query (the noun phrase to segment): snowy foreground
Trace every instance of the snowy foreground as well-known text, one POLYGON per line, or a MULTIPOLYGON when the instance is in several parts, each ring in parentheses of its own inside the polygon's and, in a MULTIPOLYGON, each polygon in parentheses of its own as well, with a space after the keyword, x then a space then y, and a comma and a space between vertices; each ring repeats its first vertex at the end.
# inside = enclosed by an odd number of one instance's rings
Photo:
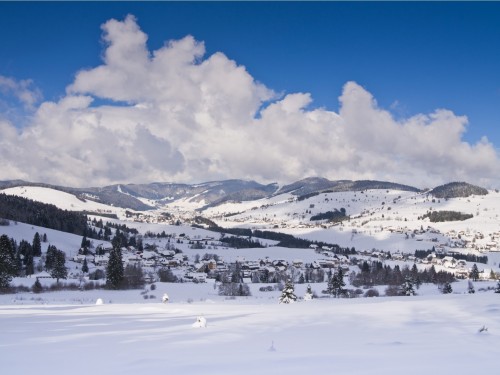
POLYGON ((500 345, 500 296, 490 291, 485 293, 406 297, 345 299, 321 299, 280 306, 275 299, 209 300, 161 304, 161 300, 136 303, 110 301, 103 295, 104 305, 96 305, 94 301, 66 304, 51 304, 14 300, 12 296, 0 296, 0 353, 3 373, 16 374, 100 374, 138 374, 142 373, 173 374, 427 374, 437 372, 444 374, 465 374, 474 371, 494 374, 498 369, 498 356, 500 345), (207 328, 194 328, 193 324, 200 315, 207 319, 207 328), (488 331, 478 332, 483 325, 488 331))

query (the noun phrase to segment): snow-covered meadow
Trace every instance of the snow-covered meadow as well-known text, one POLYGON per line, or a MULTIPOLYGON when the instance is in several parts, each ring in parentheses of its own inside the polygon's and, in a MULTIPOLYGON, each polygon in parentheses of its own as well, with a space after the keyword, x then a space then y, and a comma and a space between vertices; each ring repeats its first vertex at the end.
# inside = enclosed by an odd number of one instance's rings
MULTIPOLYGON (((148 285, 142 290, 114 291, 108 290, 28 292, 0 296, 0 337, 2 373, 58 373, 86 374, 90 373, 129 374, 153 372, 180 374, 301 374, 305 372, 347 374, 419 374, 439 371, 446 374, 463 374, 473 371, 496 372, 500 343, 500 295, 493 292, 496 281, 475 282, 476 294, 467 294, 467 279, 453 283, 453 294, 443 295, 434 284, 422 284, 417 296, 344 299, 322 298, 286 305, 278 304, 279 291, 260 291, 261 284, 249 284, 252 296, 229 299, 219 295, 213 279, 206 283, 156 283, 155 290, 148 285), (205 328, 192 327, 199 316, 208 320, 205 328), (162 303, 163 293, 169 293, 170 303, 162 303), (105 304, 95 305, 99 297, 105 304)), ((360 193, 351 192, 323 195, 304 201, 289 201, 290 195, 240 204, 229 203, 206 212, 215 220, 220 213, 243 212, 219 220, 221 225, 272 229, 278 223, 279 231, 314 240, 320 240, 364 250, 374 248, 406 252, 433 247, 432 237, 437 236, 440 242, 447 240, 444 233, 450 229, 495 232, 500 210, 500 195, 434 202, 425 197, 402 192, 371 191, 360 197, 360 193), (407 226, 412 231, 429 222, 417 219, 432 206, 436 209, 454 209, 475 214, 474 219, 463 222, 433 224, 442 234, 427 233, 409 239, 403 234, 390 232, 387 227, 407 226), (353 214, 371 212, 338 227, 328 228, 300 226, 301 222, 309 224, 309 215, 345 206, 353 214)), ((237 259, 258 260, 269 256, 274 259, 313 261, 320 256, 312 249, 291 249, 279 247, 248 249, 209 248, 205 250, 193 249, 187 243, 178 245, 190 260, 206 252, 215 253, 231 263, 237 259)), ((1 228, 1 233, 18 240, 31 240, 36 232, 47 234, 48 242, 41 244, 44 253, 50 243, 65 251, 69 260, 76 254, 82 237, 21 223, 12 223, 1 228)), ((45 201, 69 209, 107 209, 54 191, 29 189, 13 192, 35 198, 41 194, 45 201)), ((193 238, 204 238, 215 234, 189 225, 171 226, 160 223, 142 223, 127 221, 127 226, 138 229, 140 233, 165 231, 177 235, 184 233, 193 238)), ((500 252, 488 252, 488 266, 497 270, 500 252)), ((14 279, 12 284, 32 287, 35 277, 14 279)), ((326 283, 311 284, 315 293, 321 297, 326 283)), ((296 295, 303 297, 307 284, 295 284, 296 295)), ((77 274, 79 265, 68 260, 67 266, 77 274)), ((156 239, 161 249, 166 245, 166 239, 156 239)), ((49 285, 54 280, 44 279, 42 283, 49 285)), ((378 286, 381 296, 386 286, 378 286)), ((179 212, 190 211, 185 207, 179 207, 179 212)))
MULTIPOLYGON (((500 296, 490 291, 472 295, 464 294, 406 297, 347 299, 319 299, 286 305, 277 304, 277 299, 212 300, 182 301, 164 304, 160 300, 134 303, 126 302, 127 298, 134 299, 132 292, 115 292, 116 299, 102 291, 93 291, 88 296, 102 294, 105 303, 97 306, 93 300, 60 304, 13 300, 11 296, 0 296, 0 341, 3 372, 20 374, 33 373, 60 373, 83 374, 105 372, 109 374, 164 373, 183 374, 277 374, 329 373, 346 374, 417 374, 439 372, 447 374, 464 374, 474 370, 494 373, 498 365, 498 349, 500 345, 500 296), (199 315, 207 319, 207 328, 192 327, 199 315), (124 301, 111 303, 107 297, 124 301), (479 332, 484 326, 487 330, 479 332)), ((43 298, 50 300, 50 295, 44 294, 43 298)))

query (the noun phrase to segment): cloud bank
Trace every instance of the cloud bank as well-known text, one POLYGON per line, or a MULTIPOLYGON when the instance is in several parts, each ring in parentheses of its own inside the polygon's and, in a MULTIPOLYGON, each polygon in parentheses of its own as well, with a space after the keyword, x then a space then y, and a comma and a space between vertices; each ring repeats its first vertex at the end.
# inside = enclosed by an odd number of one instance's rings
MULTIPOLYGON (((221 53, 205 56, 205 45, 190 36, 168 42, 156 51, 147 50, 147 37, 132 15, 122 21, 110 20, 102 25, 104 46, 102 65, 78 72, 59 102, 42 102, 35 110, 29 124, 19 129, 7 120, 0 120, 0 160, 2 164, 0 179, 16 178, 75 186, 95 186, 115 183, 163 181, 196 182, 229 178, 254 179, 261 182, 287 182, 310 176, 320 176, 332 179, 381 179, 424 187, 457 180, 463 180, 489 186, 496 184, 500 169, 499 158, 492 144, 485 138, 475 145, 462 141, 467 125, 467 118, 442 109, 396 121, 389 111, 380 108, 372 95, 356 82, 347 82, 341 91, 339 113, 323 109, 308 109, 313 100, 308 93, 296 93, 280 96, 253 78, 245 68, 221 53)), ((30 96, 21 84, 0 76, 0 88, 12 90, 26 106, 34 106, 39 96, 30 96)))

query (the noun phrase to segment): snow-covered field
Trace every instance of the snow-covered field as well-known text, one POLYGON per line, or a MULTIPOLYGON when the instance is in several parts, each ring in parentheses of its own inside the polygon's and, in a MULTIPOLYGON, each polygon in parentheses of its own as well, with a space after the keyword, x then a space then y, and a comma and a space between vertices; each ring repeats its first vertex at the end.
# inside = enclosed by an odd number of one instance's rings
MULTIPOLYGON (((161 300, 145 303, 110 302, 104 291, 92 291, 88 296, 102 295, 105 302, 102 306, 92 301, 64 304, 42 304, 43 300, 33 301, 12 300, 12 296, 0 296, 0 338, 2 373, 17 374, 41 373, 70 374, 106 373, 111 374, 163 373, 170 374, 295 374, 313 373, 360 374, 464 374, 474 371, 497 373, 500 342, 500 296, 490 291, 471 295, 464 294, 362 299, 321 299, 280 306, 276 299, 222 300, 184 301, 162 304, 161 300), (198 315, 207 318, 207 328, 193 328, 198 315), (484 326, 488 331, 478 332, 484 326)), ((137 298, 137 292, 117 292, 117 299, 137 298)), ((43 299, 51 300, 50 294, 42 294, 43 299)))
MULTIPOLYGON (((29 292, 0 296, 0 354, 2 373, 17 374, 39 373, 108 374, 164 373, 171 374, 293 374, 316 373, 354 374, 420 374, 425 373, 464 374, 473 371, 496 373, 500 343, 500 295, 484 289, 495 286, 497 281, 475 282, 476 294, 467 294, 467 279, 453 283, 453 294, 443 296, 434 284, 423 284, 416 297, 388 297, 345 299, 322 298, 285 305, 278 305, 279 291, 263 292, 258 289, 264 284, 248 284, 253 296, 230 299, 218 295, 213 279, 206 283, 156 283, 156 289, 120 291, 102 290, 45 292, 37 295, 29 292), (208 325, 204 329, 192 326, 200 315, 206 318, 208 325), (161 303, 163 293, 169 293, 170 303, 161 303), (104 305, 95 305, 98 297, 104 301, 104 305)), ((483 232, 485 244, 497 229, 500 210, 500 194, 493 192, 487 196, 433 202, 426 196, 413 193, 389 191, 367 191, 323 194, 304 201, 294 201, 290 194, 252 202, 223 204, 204 213, 222 226, 273 229, 314 240, 336 243, 361 250, 370 249, 411 252, 449 241, 446 231, 483 232), (425 232, 409 238, 403 233, 392 232, 387 228, 406 227, 411 232, 429 224, 428 220, 418 219, 431 208, 435 210, 455 210, 473 214, 475 218, 461 222, 431 224, 441 233, 425 232), (352 220, 332 228, 310 227, 310 215, 345 207, 352 220)), ((240 258, 256 260, 265 258, 312 261, 319 256, 311 249, 290 249, 279 247, 251 249, 231 249, 223 248, 191 249, 187 243, 177 245, 191 259, 206 252, 215 253, 230 262, 240 258)), ((81 237, 21 223, 11 223, 0 231, 17 240, 31 240, 36 232, 47 235, 47 242, 42 244, 43 253, 51 243, 65 252, 69 260, 76 254, 81 242, 81 237)), ((44 188, 20 188, 9 193, 43 201, 70 210, 108 210, 112 208, 89 201, 83 202, 72 195, 44 188)), ((126 225, 138 229, 141 234, 150 231, 201 238, 219 235, 190 225, 172 226, 159 223, 139 223, 128 221, 126 225)), ((498 269, 500 252, 488 252, 488 267, 498 269)), ((13 285, 33 286, 34 278, 13 279, 13 285)), ((192 207, 177 201, 174 212, 188 212, 192 207)), ((296 295, 304 296, 306 284, 296 284, 296 295)), ((323 284, 311 284, 318 296, 327 286, 323 284)), ((77 272, 78 263, 67 262, 71 271, 77 272)), ((159 248, 166 246, 166 239, 157 239, 159 248)), ((377 287, 382 295, 386 287, 377 287)), ((42 283, 54 283, 49 278, 42 283)))

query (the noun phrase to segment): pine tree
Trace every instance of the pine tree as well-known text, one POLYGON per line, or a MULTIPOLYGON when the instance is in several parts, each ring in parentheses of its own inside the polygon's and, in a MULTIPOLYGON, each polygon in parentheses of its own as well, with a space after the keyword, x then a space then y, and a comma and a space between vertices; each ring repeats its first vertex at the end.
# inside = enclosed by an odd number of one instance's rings
POLYGON ((110 253, 108 264, 106 269, 107 281, 107 286, 112 289, 118 289, 122 286, 124 277, 124 268, 122 260, 122 255, 120 245, 120 240, 115 240, 116 236, 113 241, 113 247, 110 253))
POLYGON ((479 278, 479 271, 477 266, 474 262, 474 264, 470 273, 469 276, 472 280, 476 282, 479 278))
POLYGON ((33 275, 34 273, 34 263, 33 254, 29 253, 25 256, 24 260, 25 266, 25 275, 28 276, 33 275))
POLYGON ((0 288, 7 288, 13 276, 15 276, 17 272, 16 268, 15 257, 11 242, 7 235, 2 235, 0 238, 0 288))
POLYGON ((500 280, 499 280, 496 287, 495 292, 496 293, 500 293, 500 280))
POLYGON ((54 245, 49 245, 47 249, 46 257, 45 262, 45 267, 47 271, 51 270, 53 268, 55 260, 57 249, 54 245))
POLYGON ((452 287, 450 283, 448 282, 447 282, 443 285, 442 292, 444 294, 449 294, 453 292, 452 287))
POLYGON ((40 236, 38 232, 36 232, 34 236, 32 245, 33 251, 33 256, 38 257, 40 257, 42 254, 41 245, 41 241, 40 236))
POLYGON ((327 289, 328 293, 337 298, 341 297, 345 294, 345 290, 344 288, 345 284, 344 279, 343 281, 344 275, 342 269, 339 267, 337 271, 331 277, 328 283, 328 285, 327 289))
POLYGON ((68 275, 68 271, 65 265, 65 253, 62 251, 56 249, 54 255, 54 261, 53 266, 50 273, 53 278, 56 278, 58 284, 60 278, 61 279, 66 279, 68 275))
POLYGON ((412 277, 406 276, 405 279, 404 283, 402 285, 402 294, 406 296, 412 296, 416 294, 413 287, 413 282, 411 278, 412 277))
POLYGON ((283 303, 287 304, 292 303, 296 301, 297 297, 294 292, 294 286, 290 279, 286 283, 281 295, 279 299, 279 303, 283 303))
POLYGON ((83 236, 82 239, 80 249, 82 250, 82 254, 85 255, 89 254, 88 253, 88 242, 86 236, 83 236))
POLYGON ((83 262, 82 268, 82 272, 84 273, 88 273, 89 271, 88 262, 87 264, 87 259, 85 258, 83 262))

